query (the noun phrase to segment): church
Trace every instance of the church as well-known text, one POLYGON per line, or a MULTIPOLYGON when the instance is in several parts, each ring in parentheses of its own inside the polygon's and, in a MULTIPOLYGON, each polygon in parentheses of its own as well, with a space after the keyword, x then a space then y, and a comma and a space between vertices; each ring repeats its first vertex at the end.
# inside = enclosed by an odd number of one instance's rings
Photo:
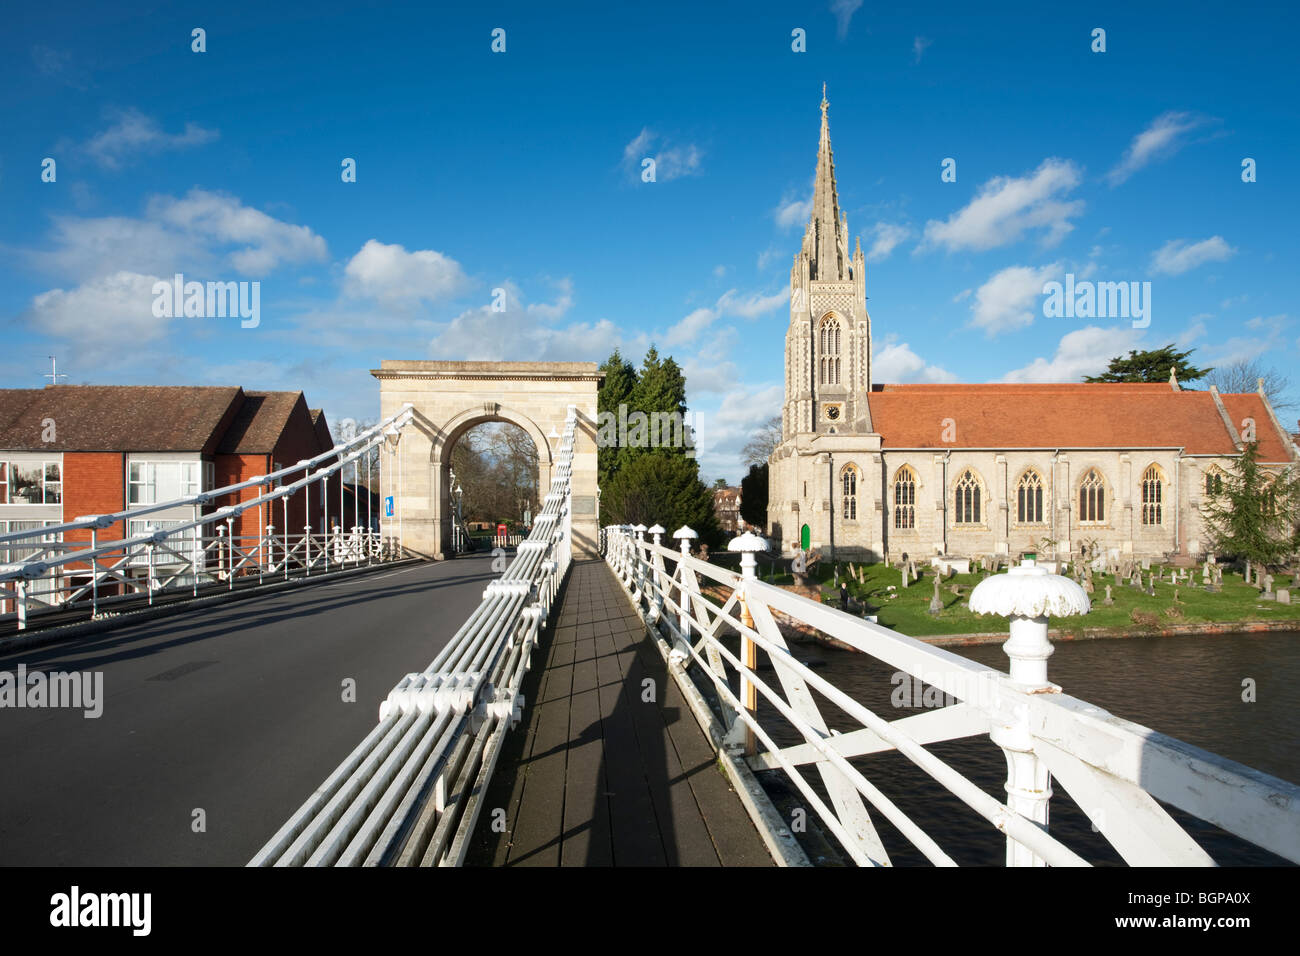
POLYGON ((1064 557, 1086 547, 1115 558, 1194 562, 1207 553, 1204 507, 1247 442, 1257 440, 1260 463, 1274 471, 1300 459, 1300 453, 1263 393, 1221 394, 1216 390, 1182 390, 1177 383, 1061 384, 886 384, 873 382, 871 319, 866 309, 865 262, 859 238, 850 254, 848 222, 839 209, 824 92, 812 212, 790 274, 790 321, 785 342, 785 396, 782 414, 782 440, 769 458, 769 533, 787 557, 800 549, 817 549, 826 558, 898 562, 903 554, 926 564, 931 557, 1017 559, 1025 553, 1064 557))

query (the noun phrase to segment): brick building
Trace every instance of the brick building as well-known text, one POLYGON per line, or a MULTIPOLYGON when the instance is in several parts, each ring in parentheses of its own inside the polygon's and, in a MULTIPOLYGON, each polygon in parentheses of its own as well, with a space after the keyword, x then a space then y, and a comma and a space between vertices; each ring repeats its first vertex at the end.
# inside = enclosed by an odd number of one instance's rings
POLYGON ((730 534, 737 534, 744 530, 744 523, 740 516, 741 496, 741 490, 737 487, 728 486, 714 489, 713 494, 713 506, 715 515, 722 530, 730 534))
MULTIPOLYGON (((37 389, 0 389, 0 534, 68 522, 84 516, 117 512, 159 503, 242 481, 316 455, 334 446, 322 412, 309 410, 301 392, 246 391, 236 387, 87 386, 56 385, 37 389)), ((184 505, 116 524, 99 535, 104 541, 142 533, 147 525, 163 528, 194 520, 195 506, 184 505)), ((289 533, 300 534, 309 520, 317 533, 323 529, 322 490, 296 493, 288 502, 289 533)), ((284 509, 278 504, 246 511, 234 521, 233 534, 253 536, 265 524, 283 525, 284 509)), ((68 542, 90 542, 89 530, 67 532, 68 542)), ((234 502, 232 495, 204 507, 203 514, 234 502)), ((263 489, 249 488, 240 494, 243 501, 256 497, 263 489)), ((331 512, 337 512, 338 482, 334 480, 331 512)), ((13 548, 1 561, 23 556, 13 548)))

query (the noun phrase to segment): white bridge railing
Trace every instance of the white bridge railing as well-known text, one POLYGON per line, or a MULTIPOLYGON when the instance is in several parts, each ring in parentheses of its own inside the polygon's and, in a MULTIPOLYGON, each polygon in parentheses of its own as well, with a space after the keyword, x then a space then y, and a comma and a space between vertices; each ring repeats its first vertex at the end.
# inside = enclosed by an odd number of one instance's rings
MULTIPOLYGON (((602 533, 606 558, 645 620, 667 641, 670 667, 682 681, 693 660, 716 691, 729 729, 724 745, 756 771, 782 769, 855 863, 862 865, 891 865, 871 815, 879 814, 935 865, 954 865, 948 853, 853 763, 854 758, 896 750, 1007 837, 1007 865, 1090 865, 1047 829, 1052 782, 1060 783, 1125 861, 1132 865, 1214 865, 1214 861, 1157 801, 1167 803, 1291 861, 1300 863, 1300 787, 1130 722, 1068 695, 1045 680, 1046 653, 1026 655, 1022 646, 1005 645, 1014 673, 1040 672, 1043 678, 1028 682, 755 579, 753 554, 743 554, 741 576, 688 555, 691 529, 680 529, 681 553, 661 546, 662 527, 651 528, 653 543, 641 527, 607 527, 602 533), (816 629, 955 699, 952 704, 891 721, 873 712, 791 655, 776 615, 816 629), (988 735, 1008 759, 1007 802, 993 797, 927 749, 932 743, 988 735), (800 743, 781 746, 757 715, 761 704, 799 732, 800 743), (813 691, 836 708, 834 730, 821 712, 813 691), (721 639, 739 634, 739 654, 721 639), (771 662, 771 671, 759 672, 759 651, 771 662)), ((1046 645, 1046 619, 1040 613, 1029 625, 1040 624, 1046 645)))
POLYGON ((520 690, 529 659, 571 563, 571 475, 577 411, 571 406, 559 447, 553 480, 530 534, 500 578, 488 583, 482 602, 423 672, 405 675, 381 706, 377 726, 250 861, 251 866, 460 865, 481 809, 481 797, 494 770, 505 734, 520 718, 523 701, 520 690))
POLYGON ((351 508, 343 498, 343 471, 351 464, 359 478, 361 461, 369 463, 373 449, 400 438, 401 432, 414 418, 409 404, 399 412, 321 454, 267 474, 186 497, 109 514, 81 516, 69 522, 0 535, 0 623, 13 622, 24 631, 34 616, 84 607, 92 617, 143 600, 152 605, 157 595, 189 591, 192 595, 254 583, 323 573, 403 557, 400 538, 378 532, 367 481, 366 506, 361 506, 358 481, 354 482, 351 508), (288 528, 290 502, 298 493, 306 503, 318 492, 325 531, 288 528), (236 522, 249 509, 260 515, 264 506, 269 520, 256 535, 236 535, 236 522), (127 533, 125 538, 103 539, 100 533, 120 523, 127 533), (67 532, 89 532, 89 541, 65 541, 67 532), (332 502, 327 483, 337 475, 338 497, 332 502), (236 504, 212 508, 217 499, 234 495, 236 504), (173 517, 188 507, 190 520, 173 517), (246 500, 237 499, 251 488, 254 494, 246 500))

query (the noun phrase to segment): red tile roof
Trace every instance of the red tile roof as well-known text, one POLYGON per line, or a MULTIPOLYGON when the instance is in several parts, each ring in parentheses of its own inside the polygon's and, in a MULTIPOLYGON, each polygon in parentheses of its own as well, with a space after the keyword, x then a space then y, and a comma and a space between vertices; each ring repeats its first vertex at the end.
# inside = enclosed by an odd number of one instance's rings
POLYGON ((224 454, 272 454, 296 405, 300 402, 306 403, 301 392, 279 392, 245 391, 245 400, 234 420, 221 439, 218 452, 224 454))
MULTIPOLYGON (((1143 448, 1154 447, 1183 448, 1187 454, 1235 454, 1236 448, 1209 391, 1176 391, 1164 383, 1083 383, 1037 384, 1006 383, 1002 384, 876 385, 868 398, 874 431, 881 435, 883 448, 1143 448), (944 429, 950 424, 955 430, 955 441, 944 441, 944 429)), ((1282 438, 1277 435, 1257 395, 1225 396, 1241 400, 1240 407, 1255 409, 1263 461, 1288 461, 1282 438)), ((1229 413, 1238 421, 1243 418, 1229 404, 1229 413)))
POLYGON ((0 449, 68 451, 202 451, 209 454, 244 394, 239 387, 48 385, 41 389, 0 391, 0 449), (43 433, 45 419, 55 420, 55 441, 45 443, 43 433))
POLYGON ((1243 429, 1243 421, 1248 418, 1253 419, 1258 443, 1258 461, 1274 463, 1290 461, 1287 436, 1280 434, 1274 425, 1262 398, 1258 393, 1220 395, 1223 403, 1234 426, 1240 434, 1243 429))

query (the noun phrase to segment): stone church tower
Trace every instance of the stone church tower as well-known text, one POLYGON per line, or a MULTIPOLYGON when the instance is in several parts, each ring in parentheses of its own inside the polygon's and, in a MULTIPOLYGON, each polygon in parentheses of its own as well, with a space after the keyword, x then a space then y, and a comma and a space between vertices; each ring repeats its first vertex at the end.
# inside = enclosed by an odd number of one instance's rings
POLYGON ((790 278, 791 309, 785 356, 786 398, 783 413, 783 433, 786 438, 801 433, 871 432, 870 414, 866 396, 870 389, 871 328, 865 304, 865 268, 859 241, 850 257, 848 223, 839 209, 828 123, 828 103, 823 89, 820 133, 812 209, 799 254, 795 256, 790 278))
POLYGON ((773 534, 784 538, 788 546, 797 544, 802 536, 828 544, 834 532, 829 511, 834 494, 831 487, 834 452, 880 447, 873 430, 868 395, 871 389, 871 322, 866 308, 865 259, 858 241, 850 255, 848 221, 839 208, 825 92, 823 87, 821 123, 811 215, 790 274, 790 321, 785 340, 785 399, 783 407, 783 441, 771 458, 769 512, 773 534))

